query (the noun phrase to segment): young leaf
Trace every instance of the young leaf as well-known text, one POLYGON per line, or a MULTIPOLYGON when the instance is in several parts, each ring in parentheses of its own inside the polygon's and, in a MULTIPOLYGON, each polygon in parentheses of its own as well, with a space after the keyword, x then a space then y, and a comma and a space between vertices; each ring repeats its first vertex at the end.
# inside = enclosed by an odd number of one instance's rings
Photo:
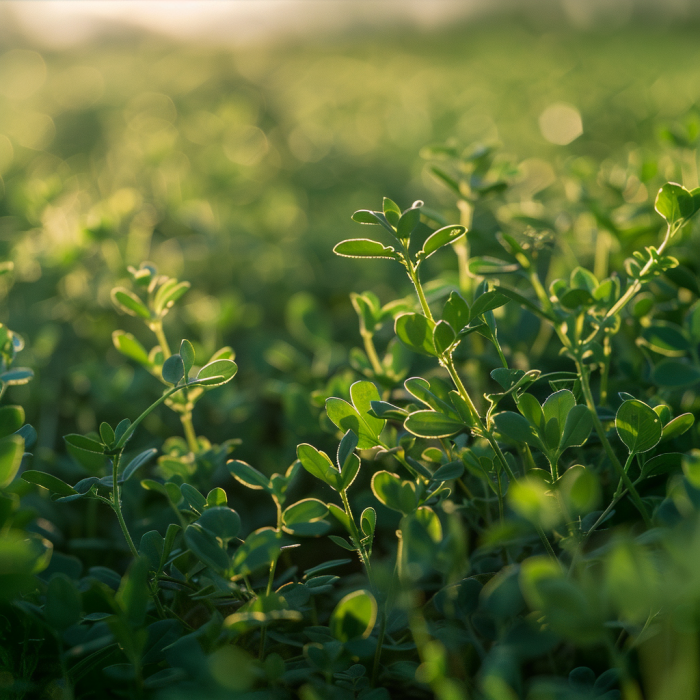
POLYGON ((463 422, 454 419, 442 413, 430 410, 420 410, 409 415, 404 424, 404 428, 411 433, 419 437, 428 438, 439 438, 448 437, 456 434, 468 428, 463 422))
POLYGON ((415 206, 406 210, 401 216, 397 226, 397 236, 403 240, 407 240, 419 224, 420 220, 420 208, 415 206))
POLYGON ((47 489, 51 492, 64 496, 70 496, 78 493, 77 490, 60 479, 50 474, 44 472, 33 470, 27 470, 22 473, 21 478, 29 483, 35 484, 47 489))
POLYGON ((662 438, 664 441, 672 439, 683 434, 693 426, 695 418, 693 414, 689 413, 685 413, 675 418, 669 422, 663 427, 662 438))
POLYGON ((195 354, 194 349, 189 340, 182 339, 179 353, 182 358, 184 366, 184 375, 187 379, 195 361, 195 354))
POLYGON ((454 242, 463 236, 466 232, 466 227, 457 225, 450 225, 437 230, 428 237, 424 244, 422 249, 417 255, 418 260, 426 259, 442 247, 454 242))
POLYGON ((0 440, 0 488, 4 488, 10 484, 14 478, 21 464, 24 451, 24 439, 17 435, 10 435, 0 440))
POLYGON ((174 354, 165 360, 162 369, 162 376, 164 381, 173 385, 177 385, 183 377, 185 373, 184 363, 182 357, 178 354, 174 354))
POLYGON ((505 437, 515 442, 519 442, 524 443, 544 451, 541 440, 534 427, 523 415, 507 411, 497 414, 494 418, 495 425, 500 433, 505 437))
POLYGON ((108 423, 104 422, 100 424, 99 429, 100 436, 104 444, 109 447, 114 443, 115 434, 114 431, 108 423))
POLYGON ((230 381, 235 375, 238 369, 236 363, 231 360, 225 359, 217 359, 209 363, 200 369, 196 379, 197 383, 201 386, 212 387, 220 386, 230 381))
POLYGON ((398 475, 385 471, 380 471, 375 473, 372 479, 371 486, 374 494, 379 501, 387 507, 391 509, 402 513, 406 515, 415 511, 418 506, 419 500, 415 483, 411 481, 401 479, 398 475))
POLYGON ((616 414, 615 423, 619 437, 631 453, 637 454, 647 452, 657 445, 662 436, 662 427, 660 418, 648 405, 636 399, 632 399, 622 403, 616 414))
POLYGON ((470 309, 470 320, 474 320, 485 313, 491 311, 504 305, 510 301, 509 297, 498 291, 489 291, 476 298, 470 309))
POLYGON ((436 351, 433 339, 433 332, 436 325, 421 314, 413 313, 405 313, 397 317, 395 323, 395 331, 400 340, 410 349, 418 353, 431 356, 436 356, 436 351))
POLYGON ((113 331, 112 337, 113 343, 115 347, 120 353, 145 366, 150 365, 148 354, 143 346, 131 333, 127 333, 121 330, 113 331))
POLYGON ((241 523, 240 517, 236 511, 225 506, 206 508, 196 522, 200 526, 216 537, 226 542, 236 537, 240 531, 241 523))
POLYGON ((367 591, 359 590, 345 596, 338 604, 331 614, 329 625, 332 634, 341 642, 346 642, 357 639, 366 639, 371 633, 374 627, 377 615, 377 604, 373 595, 367 591))
POLYGON ((337 255, 344 257, 359 258, 384 258, 399 259, 393 247, 385 246, 380 242, 368 239, 351 239, 340 242, 333 248, 333 252, 337 255))
POLYGON ((590 411, 587 406, 581 404, 573 407, 567 415, 559 447, 562 451, 570 447, 581 446, 586 442, 593 428, 593 420, 590 411))
POLYGON ((297 447, 297 455, 304 469, 317 478, 330 486, 337 491, 340 487, 340 474, 327 455, 308 444, 302 444, 297 447))
POLYGON ((675 183, 666 183, 660 188, 655 201, 655 209, 669 224, 673 224, 682 220, 691 218, 697 210, 700 203, 700 198, 694 196, 684 187, 675 183))
POLYGON ((112 290, 111 295, 113 303, 122 311, 132 316, 137 316, 146 319, 150 319, 151 315, 148 309, 138 297, 130 291, 122 287, 117 287, 112 290))
POLYGON ((152 448, 142 452, 131 460, 122 472, 120 481, 125 482, 141 467, 148 463, 157 453, 157 449, 152 448))
POLYGON ((392 226, 396 227, 398 224, 401 217, 401 210, 397 204, 386 196, 383 200, 383 210, 385 218, 392 226))
POLYGON ((440 355, 444 354, 449 349, 456 339, 455 333, 451 325, 442 319, 436 325, 433 332, 433 342, 436 352, 440 355))
POLYGON ((357 447, 358 443, 358 437, 353 431, 348 430, 343 437, 339 444, 337 454, 337 461, 338 467, 341 472, 357 447))
POLYGON ((448 323, 455 332, 459 332, 463 328, 469 324, 470 318, 470 313, 469 306, 459 294, 452 291, 449 297, 443 308, 442 319, 448 323))
POLYGON ((253 490, 264 490, 269 492, 271 489, 270 480, 258 470, 243 461, 237 460, 228 460, 227 467, 236 480, 245 486, 253 490))

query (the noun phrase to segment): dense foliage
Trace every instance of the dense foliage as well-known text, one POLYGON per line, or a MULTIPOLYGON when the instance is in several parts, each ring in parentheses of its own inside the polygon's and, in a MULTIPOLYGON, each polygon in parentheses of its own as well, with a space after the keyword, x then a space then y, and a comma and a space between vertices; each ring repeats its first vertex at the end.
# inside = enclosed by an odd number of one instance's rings
MULTIPOLYGON (((700 133, 696 113, 678 109, 677 120, 638 117, 624 137, 640 139, 605 160, 592 137, 572 143, 564 157, 519 159, 489 145, 423 147, 419 181, 399 185, 400 169, 372 167, 388 157, 381 136, 359 148, 370 124, 364 90, 377 90, 389 104, 384 82, 356 84, 358 113, 341 101, 335 117, 353 116, 352 133, 313 121, 323 109, 303 91, 296 96, 309 112, 294 126, 275 121, 281 86, 265 104, 257 91, 268 65, 239 59, 248 84, 224 99, 205 80, 218 71, 212 55, 174 76, 172 55, 157 71, 174 96, 140 90, 124 109, 100 102, 98 73, 74 65, 53 98, 67 112, 54 115, 58 146, 36 120, 17 123, 9 143, 2 222, 9 260, 0 270, 13 322, 24 308, 41 327, 27 329, 31 347, 4 324, 0 330, 0 687, 9 698, 404 698, 462 699, 696 698, 698 691, 700 443, 695 417, 700 409, 700 243, 694 216, 700 206, 695 146, 700 133), (339 211, 340 189, 357 173, 367 173, 369 209, 339 211), (421 186, 427 203, 379 200, 386 186, 408 194, 421 186), (72 147, 62 118, 94 143, 72 147), (306 227, 355 234, 310 235, 306 227), (279 331, 285 301, 288 335, 279 331), (26 424, 23 402, 39 431, 26 424), (353 158, 330 154, 342 145, 353 158)), ((25 65, 24 80, 3 89, 21 116, 28 77, 42 71, 34 53, 19 49, 1 65, 25 65)), ((391 138, 410 140, 417 117, 391 138)))

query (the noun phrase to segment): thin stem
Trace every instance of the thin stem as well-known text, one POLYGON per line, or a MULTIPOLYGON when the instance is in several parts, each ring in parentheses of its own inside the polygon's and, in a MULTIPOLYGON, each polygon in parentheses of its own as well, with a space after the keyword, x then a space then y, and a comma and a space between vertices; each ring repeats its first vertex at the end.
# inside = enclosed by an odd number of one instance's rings
MULTIPOLYGON (((611 309, 606 314, 599 328, 603 327, 606 320, 620 312, 629 301, 641 288, 644 283, 640 281, 649 271, 654 263, 654 257, 650 258, 641 270, 638 277, 611 309)), ((662 253, 669 242, 671 237, 679 229, 676 227, 672 230, 669 223, 665 237, 658 249, 658 254, 662 253)))
POLYGON ((114 456, 112 474, 113 478, 112 499, 112 507, 116 515, 123 533, 133 557, 137 558, 139 555, 134 543, 128 530, 121 508, 121 497, 120 488, 118 482, 118 467, 120 454, 114 456))
POLYGON ((611 360, 611 355, 612 351, 609 334, 604 337, 603 347, 604 361, 602 365, 599 394, 600 398, 600 405, 604 407, 607 402, 608 392, 608 383, 611 360))
POLYGON ((578 356, 575 361, 581 382, 582 389, 586 403, 591 413, 595 429, 607 455, 625 486, 630 493, 631 498, 641 515, 647 528, 651 528, 651 521, 644 505, 634 485, 613 450, 608 440, 601 422, 597 414, 596 407, 591 390, 588 378, 588 373, 580 358, 578 356))
POLYGON ((191 452, 196 453, 199 449, 198 441, 192 420, 192 413, 188 412, 180 416, 181 421, 188 446, 191 452))
MULTIPOLYGON (((277 561, 275 558, 270 565, 266 590, 266 597, 270 596, 272 592, 277 561)), ((262 627, 261 634, 259 652, 259 659, 262 660, 264 658, 264 654, 266 642, 267 625, 265 623, 262 627)), ((282 512, 280 504, 276 501, 275 501, 277 509, 277 522, 276 529, 278 533, 282 525, 282 512)))
POLYGON ((383 373, 381 364, 374 345, 373 338, 373 334, 367 332, 363 332, 362 335, 365 351, 375 374, 380 375, 383 373))
POLYGON ((549 556, 556 561, 559 561, 546 534, 542 528, 538 525, 535 525, 535 528, 542 541, 549 556))
POLYGON ((379 670, 381 657, 381 653, 386 631, 387 614, 386 607, 386 602, 383 608, 384 608, 380 613, 380 624, 374 658, 371 679, 371 687, 375 686, 379 670))
POLYGON ((371 566, 369 558, 361 543, 361 537, 358 530, 351 510, 345 489, 338 491, 351 527, 351 536, 357 549, 361 559, 366 569, 368 578, 373 589, 374 585, 371 566))
POLYGON ((424 314, 429 320, 434 322, 434 320, 418 276, 417 266, 414 265, 408 256, 406 258, 408 273, 415 288, 424 314))
POLYGON ((163 353, 164 359, 168 359, 172 353, 171 353, 168 342, 163 330, 162 320, 151 322, 150 326, 156 337, 163 353))

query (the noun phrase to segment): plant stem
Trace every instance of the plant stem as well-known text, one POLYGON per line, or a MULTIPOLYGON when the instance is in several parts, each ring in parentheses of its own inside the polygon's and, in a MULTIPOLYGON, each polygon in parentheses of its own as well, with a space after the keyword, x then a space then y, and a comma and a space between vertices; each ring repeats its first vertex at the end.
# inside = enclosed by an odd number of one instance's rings
POLYGON ((120 488, 118 482, 118 468, 119 460, 121 455, 119 454, 113 458, 113 468, 112 473, 113 477, 112 500, 112 507, 116 515, 125 538, 134 558, 139 556, 138 552, 132 539, 124 519, 121 507, 121 497, 120 488))
POLYGON ((423 313, 432 323, 434 320, 418 276, 417 266, 414 265, 408 256, 406 256, 406 262, 409 276, 417 293, 423 313))
POLYGON ((358 530, 351 510, 345 489, 338 491, 351 527, 351 536, 354 541, 356 547, 359 555, 366 569, 368 578, 371 586, 374 588, 371 565, 369 558, 361 543, 361 537, 358 530))
POLYGON ((601 372, 600 386, 599 395, 600 405, 604 407, 607 402, 608 388, 608 383, 612 350, 609 335, 606 335, 603 342, 604 360, 601 372))
POLYGON ((164 356, 164 360, 169 358, 172 353, 171 353, 168 342, 163 330, 162 320, 154 321, 150 325, 151 329, 155 334, 164 356))
POLYGON ((199 448, 197 437, 193 426, 192 417, 192 413, 188 412, 180 416, 181 421, 188 446, 191 452, 196 453, 199 448))
POLYGON ((362 335, 365 351, 375 374, 380 375, 383 373, 381 364, 374 345, 373 338, 373 334, 365 331, 362 335))
POLYGON ((613 450, 608 440, 601 422, 597 414, 596 407, 593 397, 588 379, 588 373, 579 356, 575 360, 578 373, 581 380, 582 389, 586 403, 591 413, 595 429, 607 455, 625 486, 630 493, 631 498, 641 515, 647 528, 651 528, 651 521, 644 505, 634 485, 613 450))
POLYGON ((558 559, 546 534, 542 528, 538 525, 535 525, 535 528, 541 540, 542 541, 549 556, 556 561, 558 561, 558 559))

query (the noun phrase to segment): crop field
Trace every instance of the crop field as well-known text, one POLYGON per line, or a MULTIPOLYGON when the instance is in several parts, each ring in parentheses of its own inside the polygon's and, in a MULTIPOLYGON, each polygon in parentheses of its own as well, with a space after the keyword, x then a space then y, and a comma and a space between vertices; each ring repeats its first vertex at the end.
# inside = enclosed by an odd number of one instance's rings
POLYGON ((500 18, 435 30, 372 30, 234 49, 184 45, 134 32, 61 51, 6 38, 0 57, 0 699, 276 700, 464 700, 696 700, 700 695, 700 291, 700 45, 697 25, 637 25, 585 32, 500 18))

